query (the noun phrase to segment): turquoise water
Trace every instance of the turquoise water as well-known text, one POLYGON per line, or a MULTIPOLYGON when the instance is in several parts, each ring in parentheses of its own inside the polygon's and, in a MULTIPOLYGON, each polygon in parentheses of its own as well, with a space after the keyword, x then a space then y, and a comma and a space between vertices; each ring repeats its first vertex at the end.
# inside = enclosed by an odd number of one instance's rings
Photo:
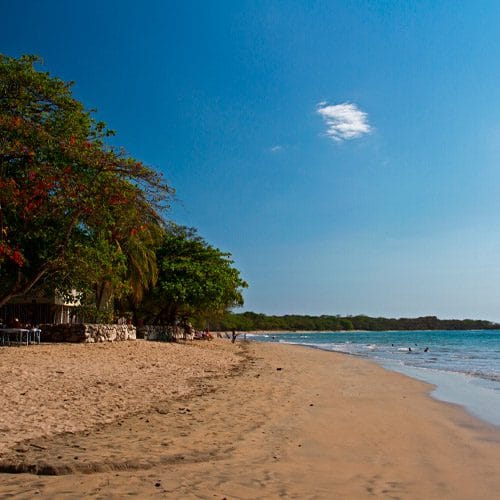
POLYGON ((433 395, 442 400, 462 405, 472 413, 490 423, 500 426, 500 330, 482 331, 396 331, 374 332, 278 333, 266 335, 247 336, 253 340, 299 344, 331 351, 336 351, 372 359, 387 368, 431 383, 436 386, 433 395))

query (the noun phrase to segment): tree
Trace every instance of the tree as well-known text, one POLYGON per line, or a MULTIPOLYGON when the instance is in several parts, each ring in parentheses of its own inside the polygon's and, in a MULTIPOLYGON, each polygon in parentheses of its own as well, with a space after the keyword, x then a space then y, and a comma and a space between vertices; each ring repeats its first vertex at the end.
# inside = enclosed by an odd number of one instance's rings
POLYGON ((127 314, 132 313, 136 325, 138 318, 137 314, 139 305, 145 293, 156 284, 158 277, 158 268, 156 256, 156 251, 160 245, 164 234, 164 230, 163 226, 157 224, 153 217, 149 222, 138 226, 138 231, 134 227, 130 230, 132 234, 131 237, 127 238, 122 244, 118 243, 122 256, 125 260, 126 264, 126 281, 127 289, 124 293, 115 297, 115 305, 117 310, 123 314, 127 314))
POLYGON ((158 280, 155 287, 148 292, 141 307, 141 313, 149 320, 157 323, 174 324, 180 317, 209 318, 220 316, 228 309, 243 304, 242 289, 247 287, 247 283, 241 279, 239 271, 232 264, 231 255, 210 245, 196 233, 195 229, 172 225, 166 231, 161 245, 157 252, 157 260, 159 268, 158 280))
POLYGON ((71 85, 35 69, 38 58, 32 55, 14 59, 0 54, 0 305, 37 287, 42 287, 63 292, 76 287, 80 290, 94 289, 98 286, 121 288, 124 294, 135 288, 136 296, 141 295, 137 288, 154 282, 156 271, 151 259, 145 264, 139 262, 150 250, 153 235, 164 225, 160 212, 168 206, 172 191, 158 173, 105 142, 112 133, 72 96, 71 85))

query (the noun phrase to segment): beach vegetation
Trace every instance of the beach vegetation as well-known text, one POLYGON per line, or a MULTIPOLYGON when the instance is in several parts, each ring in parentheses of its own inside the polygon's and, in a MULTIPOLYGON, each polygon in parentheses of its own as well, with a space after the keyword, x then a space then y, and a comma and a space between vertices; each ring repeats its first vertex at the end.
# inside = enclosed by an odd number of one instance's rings
POLYGON ((178 320, 187 319, 193 320, 199 324, 207 320, 213 320, 222 316, 228 309, 243 305, 242 289, 248 286, 236 268, 230 254, 222 251, 206 242, 194 228, 188 228, 171 223, 164 234, 162 242, 157 251, 158 278, 155 286, 146 292, 140 308, 140 314, 146 323, 159 324, 175 324, 178 320))
POLYGON ((80 291, 78 299, 94 303, 98 312, 117 297, 130 296, 132 301, 139 302, 145 289, 154 284, 157 276, 155 249, 163 232, 164 222, 161 214, 169 205, 173 191, 158 172, 107 142, 113 133, 72 95, 72 85, 37 69, 41 59, 35 56, 23 56, 17 59, 0 54, 0 305, 36 289, 57 289, 59 293, 74 297, 73 289, 80 291))
POLYGON ((79 320, 89 322, 111 322, 118 317, 170 325, 189 319, 199 323, 207 319, 220 317, 230 308, 243 304, 242 289, 248 286, 235 267, 230 255, 209 244, 193 229, 166 222, 165 217, 174 193, 161 174, 108 142, 115 133, 95 117, 95 110, 88 110, 73 96, 71 84, 38 69, 41 61, 37 56, 23 56, 17 59, 0 54, 0 306, 29 293, 56 294, 79 306, 75 309, 79 320))

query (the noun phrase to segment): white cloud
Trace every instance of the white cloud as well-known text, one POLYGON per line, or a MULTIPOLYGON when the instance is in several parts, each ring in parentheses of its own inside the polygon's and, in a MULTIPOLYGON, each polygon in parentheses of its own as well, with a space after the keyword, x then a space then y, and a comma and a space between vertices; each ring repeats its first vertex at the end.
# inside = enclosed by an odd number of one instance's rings
POLYGON ((283 150, 283 146, 279 145, 277 145, 275 146, 270 148, 270 150, 271 152, 276 153, 283 150))
POLYGON ((317 111, 323 118, 327 126, 326 135, 336 141, 342 141, 357 138, 365 134, 370 133, 372 129, 368 122, 367 114, 359 109, 355 104, 345 103, 334 105, 330 105, 326 102, 322 102, 317 105, 317 111))

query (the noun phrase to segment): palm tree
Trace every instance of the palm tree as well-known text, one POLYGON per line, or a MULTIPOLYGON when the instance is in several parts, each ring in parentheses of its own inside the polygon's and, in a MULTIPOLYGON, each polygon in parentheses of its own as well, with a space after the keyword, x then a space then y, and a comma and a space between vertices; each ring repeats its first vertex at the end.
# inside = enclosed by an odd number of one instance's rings
POLYGON ((127 274, 126 279, 128 283, 130 291, 128 295, 129 303, 135 307, 141 302, 145 292, 151 287, 155 285, 158 277, 158 270, 156 258, 156 249, 161 239, 163 233, 163 229, 156 221, 152 220, 149 223, 141 225, 140 232, 134 234, 121 244, 117 241, 126 259, 127 265, 127 274))
POLYGON ((162 218, 149 206, 144 205, 132 213, 126 213, 126 220, 122 227, 126 229, 115 236, 115 242, 126 263, 126 269, 125 280, 128 291, 122 300, 117 301, 117 307, 123 311, 131 311, 134 317, 134 323, 137 324, 137 309, 146 291, 155 285, 158 278, 158 269, 156 255, 156 251, 162 240, 164 232, 164 223, 162 218))

